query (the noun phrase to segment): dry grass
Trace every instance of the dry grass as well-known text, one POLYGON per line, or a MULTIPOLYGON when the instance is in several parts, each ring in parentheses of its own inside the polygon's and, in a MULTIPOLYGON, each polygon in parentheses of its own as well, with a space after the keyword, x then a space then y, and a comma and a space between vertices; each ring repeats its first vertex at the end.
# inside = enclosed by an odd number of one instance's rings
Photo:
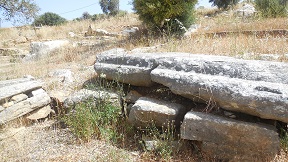
MULTIPOLYGON (((196 36, 191 38, 179 40, 172 40, 168 42, 158 50, 160 51, 175 52, 202 53, 207 54, 234 56, 241 55, 249 53, 253 53, 258 55, 263 54, 276 54, 280 56, 287 54, 288 48, 288 43, 285 38, 267 38, 259 39, 253 36, 239 35, 234 35, 223 37, 218 37, 212 38, 208 37, 204 36, 196 36)), ((281 61, 280 59, 275 61, 281 61)))

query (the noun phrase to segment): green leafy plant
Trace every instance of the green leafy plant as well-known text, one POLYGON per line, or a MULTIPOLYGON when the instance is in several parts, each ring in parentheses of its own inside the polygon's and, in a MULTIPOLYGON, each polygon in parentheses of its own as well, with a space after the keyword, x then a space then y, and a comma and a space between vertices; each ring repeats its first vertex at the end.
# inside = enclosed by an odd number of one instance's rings
POLYGON ((39 7, 35 4, 34 0, 1 0, 0 3, 0 8, 1 12, 6 20, 10 21, 10 20, 14 19, 14 22, 17 22, 24 18, 26 21, 30 21, 31 19, 35 18, 38 11, 39 11, 39 7))
POLYGON ((43 26, 41 25, 53 26, 62 24, 66 22, 66 19, 62 17, 57 14, 51 12, 47 12, 35 19, 32 25, 35 26, 43 26))
POLYGON ((260 13, 262 17, 266 17, 264 18, 271 17, 275 18, 278 17, 283 17, 287 16, 287 0, 255 0, 256 8, 260 13))
MULTIPOLYGON (((125 119, 122 115, 122 107, 118 106, 117 107, 115 103, 111 103, 109 94, 101 100, 96 100, 92 98, 89 100, 76 105, 74 109, 70 114, 66 115, 63 119, 64 121, 75 135, 78 138, 85 141, 88 141, 93 138, 97 138, 102 139, 106 141, 110 141, 113 143, 117 143, 126 138, 126 137, 131 131, 132 126, 129 126, 125 119)), ((85 88, 92 90, 99 91, 100 94, 102 90, 111 91, 117 91, 118 95, 122 95, 123 91, 123 86, 119 82, 115 81, 110 82, 105 79, 105 75, 101 73, 100 77, 92 79, 89 83, 86 84, 85 88)))
POLYGON ((157 156, 159 156, 161 160, 167 161, 171 160, 172 156, 179 151, 181 144, 180 140, 179 139, 179 134, 177 134, 173 121, 172 123, 168 122, 167 125, 161 127, 163 128, 157 128, 154 123, 145 128, 142 132, 141 140, 140 143, 144 149, 145 150, 149 152, 151 152, 157 156), (148 139, 154 141, 154 147, 151 151, 149 148, 148 150, 146 145, 145 147, 145 141, 148 139))
POLYGON ((107 103, 103 102, 96 102, 91 99, 91 100, 76 105, 74 112, 68 115, 63 118, 64 121, 75 135, 76 135, 76 137, 85 141, 89 141, 92 137, 99 138, 112 139, 115 134, 114 129, 117 125, 119 114, 119 108, 107 103))
POLYGON ((189 28, 194 21, 194 7, 198 0, 134 0, 132 3, 136 12, 139 16, 139 17, 148 28, 154 31, 159 32, 159 31, 170 32, 174 34, 184 34, 185 28, 189 28))
POLYGON ((233 6, 237 4, 237 2, 238 4, 240 0, 209 0, 209 3, 212 3, 213 6, 216 6, 220 9, 227 9, 230 7, 228 6, 233 6))
POLYGON ((280 141, 282 149, 285 149, 283 150, 288 151, 288 134, 287 130, 283 129, 285 128, 280 128, 280 141))

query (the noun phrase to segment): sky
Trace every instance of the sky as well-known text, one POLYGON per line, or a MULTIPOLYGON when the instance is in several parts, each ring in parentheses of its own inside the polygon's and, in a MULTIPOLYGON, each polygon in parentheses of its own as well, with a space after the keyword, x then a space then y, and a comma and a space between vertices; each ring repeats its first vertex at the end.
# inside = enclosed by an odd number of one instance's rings
MULTIPOLYGON (((51 12, 55 13, 68 20, 72 20, 78 17, 81 17, 84 12, 88 12, 91 15, 95 14, 102 13, 102 11, 99 4, 99 0, 82 0, 84 1, 76 0, 34 0, 36 4, 40 7, 40 12, 37 14, 40 15, 46 12, 51 12)), ((131 0, 120 0, 119 6, 120 10, 125 10, 129 12, 133 12, 131 3, 131 0)), ((211 7, 211 4, 208 3, 209 0, 199 0, 197 6, 211 7)), ((1 26, 2 27, 11 27, 13 26, 11 22, 7 22, 2 19, 1 26)))

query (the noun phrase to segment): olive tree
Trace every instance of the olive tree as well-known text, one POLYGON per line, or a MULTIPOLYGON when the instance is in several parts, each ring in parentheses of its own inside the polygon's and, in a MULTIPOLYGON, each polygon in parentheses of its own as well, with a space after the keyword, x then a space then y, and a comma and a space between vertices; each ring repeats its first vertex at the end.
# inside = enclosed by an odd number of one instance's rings
POLYGON ((0 14, 1 12, 5 20, 10 21, 19 22, 24 20, 24 21, 28 22, 32 20, 32 19, 36 17, 37 13, 40 10, 39 7, 35 4, 34 0, 0 0, 0 14))
POLYGON ((119 0, 99 0, 99 3, 101 8, 103 12, 103 13, 111 15, 116 15, 119 11, 119 0))
POLYGON ((66 22, 66 19, 62 17, 55 13, 49 12, 47 12, 42 15, 41 15, 35 19, 32 25, 36 26, 40 26, 44 25, 51 26, 59 25, 66 22))
POLYGON ((172 34, 184 34, 185 28, 189 28, 194 21, 195 16, 194 13, 195 4, 197 3, 197 0, 134 0, 132 3, 135 10, 139 17, 147 27, 153 31, 161 31, 168 32, 172 34))

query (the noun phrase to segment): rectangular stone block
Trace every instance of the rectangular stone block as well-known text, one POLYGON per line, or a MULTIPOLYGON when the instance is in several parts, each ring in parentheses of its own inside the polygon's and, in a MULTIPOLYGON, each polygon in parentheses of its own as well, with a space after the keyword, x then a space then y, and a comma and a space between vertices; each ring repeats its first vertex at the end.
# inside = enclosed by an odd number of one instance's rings
POLYGON ((239 121, 201 112, 194 112, 190 111, 185 115, 183 123, 181 126, 181 138, 184 139, 200 141, 202 142, 201 149, 204 152, 218 158, 232 160, 236 161, 243 160, 253 161, 256 159, 270 159, 274 157, 278 153, 280 145, 278 134, 275 129, 271 126, 245 122, 239 121))

